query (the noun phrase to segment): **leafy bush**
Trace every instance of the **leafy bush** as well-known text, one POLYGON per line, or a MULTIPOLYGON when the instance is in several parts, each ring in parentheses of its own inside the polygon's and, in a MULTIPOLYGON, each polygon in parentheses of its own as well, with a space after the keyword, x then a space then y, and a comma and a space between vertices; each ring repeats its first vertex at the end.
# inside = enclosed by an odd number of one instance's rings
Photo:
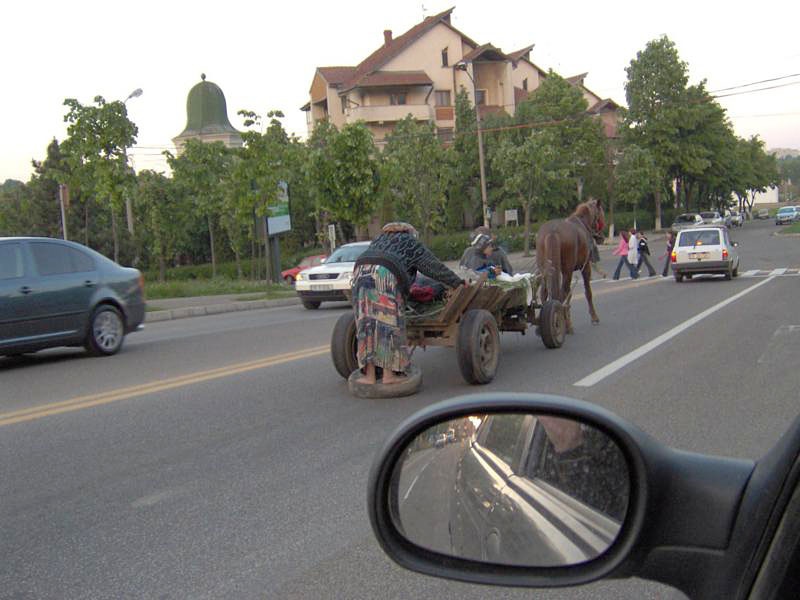
MULTIPOLYGON (((429 249, 442 261, 459 259, 470 242, 472 231, 463 231, 456 233, 440 234, 433 237, 429 249)), ((508 252, 518 252, 524 249, 524 227, 515 227, 499 228, 492 230, 496 233, 498 244, 508 252)), ((538 224, 531 224, 532 236, 531 248, 535 247, 535 233, 538 229, 538 224)))

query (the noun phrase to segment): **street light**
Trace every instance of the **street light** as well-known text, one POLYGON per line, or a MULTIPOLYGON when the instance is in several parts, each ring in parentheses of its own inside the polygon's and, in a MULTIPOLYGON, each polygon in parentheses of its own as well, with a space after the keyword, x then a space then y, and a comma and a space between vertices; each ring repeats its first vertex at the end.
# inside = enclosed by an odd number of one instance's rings
MULTIPOLYGON (((126 199, 126 209, 127 225, 129 233, 133 238, 134 232, 134 224, 132 202, 130 195, 126 199)), ((132 91, 124 101, 123 104, 126 104, 128 100, 139 97, 143 94, 143 90, 141 88, 137 88, 132 91)), ((127 148, 124 152, 126 166, 127 168, 127 148)))
MULTIPOLYGON (((467 68, 467 62, 461 61, 455 65, 455 69, 465 72, 472 82, 473 90, 473 97, 476 115, 476 124, 478 140, 479 161, 481 192, 483 215, 483 225, 489 227, 487 194, 485 177, 484 154, 481 127, 481 120, 479 106, 477 100, 477 92, 475 80, 467 68)), ((472 66, 474 72, 474 62, 468 61, 472 66)))

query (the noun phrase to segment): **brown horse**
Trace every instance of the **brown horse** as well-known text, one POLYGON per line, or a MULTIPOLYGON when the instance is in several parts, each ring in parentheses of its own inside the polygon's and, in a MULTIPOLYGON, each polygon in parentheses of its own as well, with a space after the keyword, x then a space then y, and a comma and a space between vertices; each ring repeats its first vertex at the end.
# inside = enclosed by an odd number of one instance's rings
POLYGON ((590 282, 591 276, 591 263, 592 237, 600 235, 604 225, 604 211, 598 200, 593 199, 579 205, 568 218, 547 221, 538 230, 536 255, 538 268, 543 277, 542 296, 543 303, 549 298, 565 303, 564 312, 567 333, 573 333, 568 301, 570 297, 572 273, 579 270, 583 276, 584 288, 592 323, 597 324, 599 320, 594 307, 590 282))

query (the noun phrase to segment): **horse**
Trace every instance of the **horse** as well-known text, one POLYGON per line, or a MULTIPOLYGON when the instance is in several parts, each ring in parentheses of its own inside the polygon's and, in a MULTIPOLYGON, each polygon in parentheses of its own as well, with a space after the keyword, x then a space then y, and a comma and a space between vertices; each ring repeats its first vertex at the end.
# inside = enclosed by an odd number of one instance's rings
POLYGON ((546 302, 548 297, 561 302, 564 306, 564 316, 567 333, 573 333, 568 301, 570 297, 572 273, 579 270, 583 278, 585 294, 592 323, 598 325, 599 319, 594 307, 590 282, 591 276, 591 268, 592 238, 600 235, 604 226, 604 211, 598 200, 592 199, 579 205, 571 215, 565 219, 556 219, 548 221, 541 226, 537 238, 536 260, 538 268, 543 277, 542 294, 542 303, 546 302))

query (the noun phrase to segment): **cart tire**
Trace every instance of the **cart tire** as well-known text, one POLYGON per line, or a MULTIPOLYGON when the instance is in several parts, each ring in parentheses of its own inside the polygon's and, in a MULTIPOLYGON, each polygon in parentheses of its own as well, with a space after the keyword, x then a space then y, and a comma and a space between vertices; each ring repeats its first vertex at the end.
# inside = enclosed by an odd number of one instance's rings
POLYGON ((497 323, 493 315, 488 311, 481 309, 474 309, 466 312, 462 319, 458 329, 456 345, 456 350, 459 367, 464 378, 469 384, 485 384, 491 382, 494 378, 498 367, 500 351, 500 338, 497 323))
POLYGON ((339 317, 333 330, 331 341, 331 354, 334 366, 336 370, 344 379, 348 379, 353 371, 358 369, 356 325, 355 318, 353 311, 348 311, 339 317))
POLYGON ((566 332, 566 324, 564 312, 562 305, 558 300, 548 300, 544 304, 541 310, 539 318, 540 335, 545 346, 552 349, 558 348, 562 346, 565 340, 566 332))
POLYGON ((407 371, 407 381, 389 385, 385 385, 379 381, 374 384, 360 384, 355 381, 362 375, 360 369, 356 369, 348 378, 348 387, 352 395, 360 398, 369 399, 375 399, 392 398, 408 396, 417 393, 421 386, 422 382, 422 373, 420 368, 412 364, 407 371))

